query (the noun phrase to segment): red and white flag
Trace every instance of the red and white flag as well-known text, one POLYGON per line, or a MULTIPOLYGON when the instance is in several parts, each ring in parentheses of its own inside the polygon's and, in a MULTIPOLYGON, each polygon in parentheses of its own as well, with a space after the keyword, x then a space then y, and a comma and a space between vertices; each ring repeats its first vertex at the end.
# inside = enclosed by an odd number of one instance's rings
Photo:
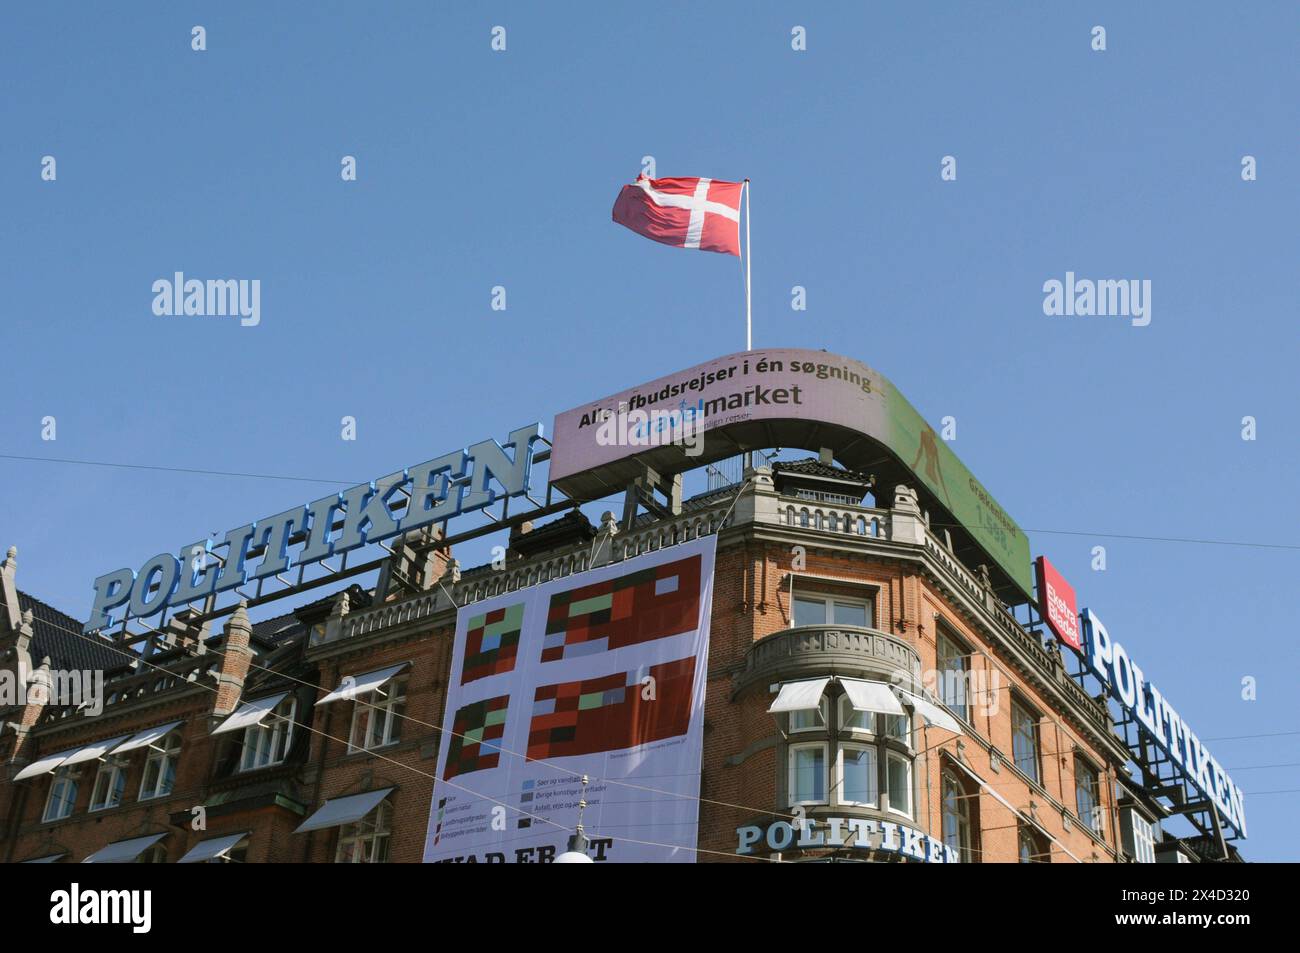
POLYGON ((665 244, 690 249, 696 249, 740 256, 740 205, 744 183, 727 182, 703 178, 684 177, 649 179, 640 174, 634 184, 624 186, 615 203, 612 216, 614 221, 646 237, 665 244))

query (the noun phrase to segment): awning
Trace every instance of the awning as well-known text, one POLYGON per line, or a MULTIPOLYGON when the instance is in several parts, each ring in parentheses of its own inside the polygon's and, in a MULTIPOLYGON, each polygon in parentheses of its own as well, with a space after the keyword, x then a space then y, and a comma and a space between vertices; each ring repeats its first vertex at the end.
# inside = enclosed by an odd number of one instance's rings
POLYGON ((64 767, 99 759, 114 749, 129 736, 123 735, 106 740, 92 743, 77 749, 69 754, 63 761, 60 767, 64 767))
POLYGON ((212 731, 214 735, 243 729, 258 724, 289 694, 285 691, 275 695, 248 702, 243 705, 220 725, 212 731))
POLYGON ((20 862, 27 864, 45 864, 57 862, 68 854, 64 852, 31 859, 20 862))
POLYGON ((816 679, 788 682, 781 685, 778 695, 769 708, 768 713, 775 713, 818 709, 830 677, 816 679))
POLYGON ((184 722, 175 721, 170 723, 141 731, 117 747, 113 753, 120 754, 151 745, 160 740, 184 722))
POLYGON ((214 860, 222 856, 247 837, 249 832, 242 832, 237 834, 207 839, 202 841, 185 854, 177 863, 199 863, 214 860))
POLYGON ((398 665, 365 674, 345 677, 337 688, 315 703, 319 705, 342 700, 352 700, 359 696, 376 690, 408 666, 405 662, 398 665))
POLYGON ((387 788, 346 797, 328 800, 294 831, 298 833, 338 826, 355 822, 369 814, 394 788, 387 788))
POLYGON ((74 748, 50 755, 40 759, 26 766, 15 775, 14 781, 24 780, 54 771, 72 754, 79 749, 74 748))
POLYGON ((83 863, 125 863, 135 861, 138 856, 167 835, 160 833, 111 843, 107 846, 85 858, 83 863))
POLYGON ((958 722, 942 708, 919 695, 900 689, 921 716, 932 726, 956 733, 961 733, 962 729, 958 722))
POLYGON ((885 683, 840 677, 839 682, 843 687, 853 709, 857 711, 881 713, 891 715, 906 716, 905 710, 889 686, 885 683))

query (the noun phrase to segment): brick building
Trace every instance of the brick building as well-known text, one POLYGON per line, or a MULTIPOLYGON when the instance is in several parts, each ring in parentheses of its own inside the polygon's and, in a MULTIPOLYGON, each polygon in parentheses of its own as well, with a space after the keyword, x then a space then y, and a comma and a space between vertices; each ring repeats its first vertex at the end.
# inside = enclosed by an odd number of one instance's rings
POLYGON ((515 526, 504 564, 460 572, 432 536, 416 534, 397 547, 375 588, 349 587, 277 617, 251 623, 242 605, 214 626, 182 611, 128 655, 20 590, 14 549, 3 563, 0 670, 29 686, 49 685, 61 669, 104 672, 102 712, 33 693, 0 710, 0 861, 419 862, 427 827, 457 609, 493 596, 716 532, 717 540, 699 808, 699 860, 756 859, 1108 862, 1198 859, 1197 845, 1161 832, 1162 809, 1128 779, 1129 751, 1116 734, 1107 707, 1068 675, 1060 651, 1035 623, 1004 606, 983 567, 954 550, 951 535, 931 521, 908 485, 875 486, 871 477, 834 465, 830 455, 746 471, 745 480, 650 513, 631 505, 620 525, 609 513, 598 530, 577 508, 545 524, 515 526))

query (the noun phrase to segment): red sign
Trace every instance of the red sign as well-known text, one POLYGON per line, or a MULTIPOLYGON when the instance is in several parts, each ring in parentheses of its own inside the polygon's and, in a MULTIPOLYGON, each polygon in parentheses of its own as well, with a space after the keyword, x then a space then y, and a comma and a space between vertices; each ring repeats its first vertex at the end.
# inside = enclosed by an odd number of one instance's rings
POLYGON ((1039 607, 1048 624, 1059 639, 1078 651, 1082 650, 1077 604, 1074 590, 1047 560, 1045 556, 1039 556, 1036 561, 1039 607))

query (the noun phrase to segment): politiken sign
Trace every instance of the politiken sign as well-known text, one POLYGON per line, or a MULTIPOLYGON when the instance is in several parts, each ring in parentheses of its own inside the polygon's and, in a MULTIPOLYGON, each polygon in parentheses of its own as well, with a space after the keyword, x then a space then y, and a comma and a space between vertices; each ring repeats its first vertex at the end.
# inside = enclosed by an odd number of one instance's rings
POLYGON ((1091 671, 1106 687, 1109 694, 1128 712, 1134 716, 1148 735, 1177 766, 1187 781, 1215 806, 1223 822, 1239 836, 1246 837, 1243 794, 1187 724, 1128 654, 1123 645, 1113 640, 1097 615, 1089 609, 1084 609, 1082 619, 1087 663, 1091 671))
POLYGON ((126 606, 132 618, 145 618, 176 606, 235 589, 249 581, 278 576, 293 566, 314 562, 491 505, 495 500, 527 493, 532 463, 532 444, 541 437, 541 424, 535 423, 511 432, 508 452, 492 438, 371 481, 228 531, 223 540, 202 539, 179 550, 179 556, 164 552, 147 560, 137 573, 126 567, 100 576, 94 581, 95 597, 85 633, 112 626, 115 610, 126 606), (245 562, 256 550, 263 553, 256 567, 247 568, 245 562), (336 514, 342 516, 342 526, 337 536, 332 535, 336 514), (403 496, 408 497, 401 515, 393 515, 403 496), (209 557, 212 550, 225 548, 224 558, 209 557), (289 551, 291 544, 302 546, 292 557, 289 551))
POLYGON ((1026 535, 887 378, 856 360, 815 350, 771 349, 736 353, 628 389, 556 416, 549 479, 557 488, 577 499, 592 499, 624 489, 647 465, 662 474, 682 472, 748 449, 777 446, 815 450, 829 446, 844 465, 878 474, 886 462, 901 476, 912 474, 959 522, 1012 584, 1027 596, 1032 588, 1029 547, 1026 535), (703 447, 685 447, 653 440, 609 440, 609 431, 654 436, 657 422, 689 424, 703 430, 703 447), (629 426, 607 427, 610 418, 627 416, 629 426))

